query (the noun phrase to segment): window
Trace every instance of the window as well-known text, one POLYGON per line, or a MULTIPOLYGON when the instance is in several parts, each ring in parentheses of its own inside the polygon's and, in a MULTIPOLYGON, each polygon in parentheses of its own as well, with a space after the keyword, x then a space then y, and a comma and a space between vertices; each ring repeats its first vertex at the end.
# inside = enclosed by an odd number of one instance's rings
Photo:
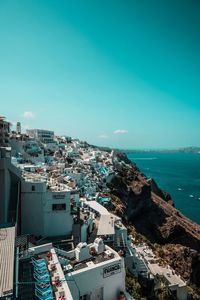
POLYGON ((52 204, 52 210, 55 211, 62 211, 66 210, 66 204, 64 203, 60 204, 52 204))
POLYGON ((177 297, 177 291, 175 289, 173 292, 172 290, 172 295, 175 297, 177 297))
POLYGON ((82 297, 81 295, 79 299, 82 300, 89 300, 90 299, 90 295, 83 295, 82 297))
POLYGON ((35 187, 36 186, 32 185, 32 191, 35 191, 35 187))

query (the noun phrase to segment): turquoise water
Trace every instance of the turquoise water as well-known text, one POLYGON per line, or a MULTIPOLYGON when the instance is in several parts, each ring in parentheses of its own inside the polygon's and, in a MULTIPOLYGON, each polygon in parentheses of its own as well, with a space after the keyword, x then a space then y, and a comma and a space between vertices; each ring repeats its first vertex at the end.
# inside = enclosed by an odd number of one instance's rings
POLYGON ((104 202, 109 202, 110 201, 109 198, 101 198, 101 200, 99 201, 104 202))
POLYGON ((109 203, 110 201, 110 199, 106 197, 100 197, 97 201, 101 204, 103 205, 109 203))
POLYGON ((108 169, 105 167, 101 167, 101 169, 100 170, 103 175, 106 175, 108 173, 108 169))
POLYGON ((175 203, 175 207, 192 220, 200 224, 200 154, 196 153, 171 153, 149 152, 140 153, 128 152, 128 158, 133 161, 146 176, 154 178, 160 187, 170 193, 175 203))

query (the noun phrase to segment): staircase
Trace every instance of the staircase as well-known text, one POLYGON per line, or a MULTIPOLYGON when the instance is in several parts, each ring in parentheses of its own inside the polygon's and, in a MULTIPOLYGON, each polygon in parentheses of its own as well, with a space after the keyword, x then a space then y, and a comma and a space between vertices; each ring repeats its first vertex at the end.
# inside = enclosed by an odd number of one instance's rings
POLYGON ((126 245, 123 232, 119 235, 118 235, 114 238, 114 242, 113 244, 114 248, 126 248, 126 245))

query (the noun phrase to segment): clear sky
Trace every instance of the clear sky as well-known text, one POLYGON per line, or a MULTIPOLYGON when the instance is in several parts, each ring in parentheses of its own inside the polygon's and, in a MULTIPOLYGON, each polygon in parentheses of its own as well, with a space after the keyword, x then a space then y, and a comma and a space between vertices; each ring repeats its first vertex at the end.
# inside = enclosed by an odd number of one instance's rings
POLYGON ((54 129, 56 133, 80 138, 94 144, 126 148, 155 148, 200 145, 200 1, 188 0, 120 0, 11 0, 0 0, 0 114, 6 116, 11 122, 21 121, 23 128, 33 128, 54 129))

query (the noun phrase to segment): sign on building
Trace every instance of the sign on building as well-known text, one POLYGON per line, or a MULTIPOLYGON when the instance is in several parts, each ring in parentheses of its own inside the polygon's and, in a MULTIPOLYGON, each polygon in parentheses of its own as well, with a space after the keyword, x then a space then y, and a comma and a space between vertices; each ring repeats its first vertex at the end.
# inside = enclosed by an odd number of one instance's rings
POLYGON ((104 268, 103 271, 103 277, 105 278, 110 276, 121 272, 121 264, 119 263, 117 264, 115 264, 104 268))

